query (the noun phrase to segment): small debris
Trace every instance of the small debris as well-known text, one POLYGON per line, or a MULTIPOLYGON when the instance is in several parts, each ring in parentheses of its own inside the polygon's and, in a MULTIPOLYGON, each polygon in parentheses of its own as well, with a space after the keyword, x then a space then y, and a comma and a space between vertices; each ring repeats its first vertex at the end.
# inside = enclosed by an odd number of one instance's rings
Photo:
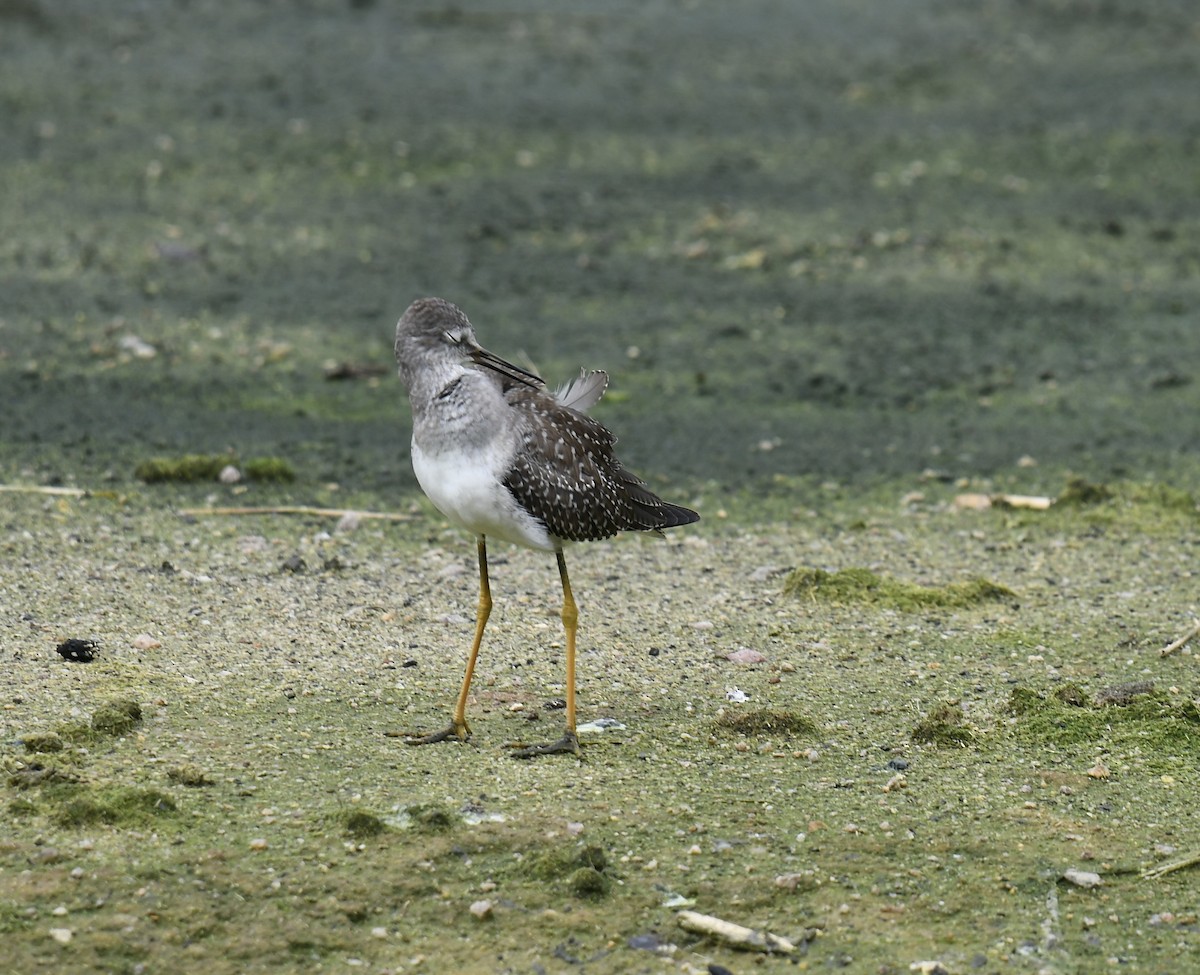
POLYGON ((149 343, 135 335, 125 335, 118 340, 118 348, 138 359, 151 359, 157 356, 157 349, 149 343))
POLYGON ((264 838, 259 837, 251 840, 249 843, 249 849, 256 851, 263 851, 269 848, 269 842, 264 838))
POLYGON ((990 495, 979 493, 964 493, 956 496, 953 500, 954 507, 964 510, 988 510, 992 505, 992 500, 990 495))
POLYGON ((631 936, 627 941, 628 948, 650 951, 664 957, 672 957, 677 950, 677 946, 663 939, 653 931, 648 933, 631 936))
POLYGON ((736 686, 730 685, 726 687, 725 695, 727 700, 733 703, 744 703, 750 700, 749 695, 744 692, 736 686))
POLYGON ((795 949, 793 943, 782 937, 747 927, 712 916, 686 910, 677 913, 678 924, 686 930, 705 935, 733 948, 772 953, 792 953, 795 949))
POLYGON ((1094 888, 1102 885, 1103 881, 1101 877, 1098 873, 1070 868, 1063 872, 1063 879, 1076 886, 1086 889, 1094 888))
POLYGON ((48 933, 55 941, 61 944, 67 944, 73 939, 73 931, 68 928, 51 928, 48 933))
POLYGON ((576 729, 577 734, 598 734, 613 731, 624 730, 626 726, 620 722, 613 718, 604 717, 597 719, 578 725, 576 729))
POLYGON ((338 363, 327 364, 324 369, 324 378, 329 381, 355 380, 385 375, 390 371, 388 366, 377 363, 364 363, 342 362, 338 363))
POLYGON ((695 901, 681 894, 671 891, 669 891, 663 901, 661 906, 665 908, 684 908, 694 906, 695 901))
POLYGON ((70 638, 57 645, 56 650, 63 658, 71 662, 89 663, 94 660, 99 651, 98 643, 90 639, 70 638))
POLYGON ((940 961, 932 960, 923 960, 911 963, 909 967, 910 971, 917 972, 921 975, 950 975, 949 971, 940 961))
POLYGON ((218 475, 218 479, 221 483, 230 485, 238 483, 242 480, 242 473, 235 465, 226 465, 220 471, 218 475))
POLYGON ((1102 761, 1098 759, 1093 766, 1085 773, 1090 777, 1096 779, 1108 779, 1111 775, 1111 771, 1102 761))
POLYGON ((134 649, 143 650, 157 649, 162 647, 162 643, 151 635, 143 633, 136 636, 131 640, 131 645, 134 649))
POLYGON ((1053 498, 1042 496, 1032 496, 1012 494, 997 494, 990 499, 994 505, 1001 507, 1037 510, 1048 510, 1054 502, 1053 498))
POLYGON ((820 886, 820 881, 812 869, 775 876, 774 881, 775 886, 790 892, 798 890, 810 890, 820 886))
POLYGON ((298 554, 294 554, 284 561, 281 566, 281 570, 295 574, 303 573, 306 569, 307 565, 303 557, 298 554))
POLYGON ((758 664, 766 661, 767 657, 759 651, 749 648, 742 647, 737 650, 725 655, 725 659, 733 663, 748 665, 758 664))
POLYGON ((479 920, 484 920, 492 917, 494 905, 492 901, 487 899, 482 899, 472 903, 469 908, 470 912, 479 920))

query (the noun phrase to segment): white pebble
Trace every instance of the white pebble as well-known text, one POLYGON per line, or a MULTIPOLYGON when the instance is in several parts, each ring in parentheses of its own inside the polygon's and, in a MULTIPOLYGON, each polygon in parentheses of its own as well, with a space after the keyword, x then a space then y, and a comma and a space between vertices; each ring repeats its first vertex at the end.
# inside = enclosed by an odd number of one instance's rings
POLYGON ((1093 888, 1102 885, 1103 881, 1101 877, 1098 873, 1070 868, 1063 872, 1063 879, 1077 886, 1087 889, 1093 888))
POLYGON ((50 936, 56 941, 62 944, 67 944, 73 939, 73 930, 66 928, 51 928, 49 931, 50 936))
POLYGON ((493 901, 484 899, 472 903, 469 909, 472 914, 477 918, 481 920, 487 919, 492 915, 493 909, 493 901))

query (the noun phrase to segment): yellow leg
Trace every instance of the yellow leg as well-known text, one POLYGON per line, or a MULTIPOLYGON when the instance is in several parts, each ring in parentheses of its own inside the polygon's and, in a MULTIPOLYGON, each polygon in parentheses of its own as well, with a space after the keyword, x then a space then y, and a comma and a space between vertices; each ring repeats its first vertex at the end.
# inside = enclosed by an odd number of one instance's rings
POLYGON ((573 738, 576 732, 576 702, 575 689, 576 667, 576 641, 578 610, 571 590, 564 555, 560 549, 556 553, 563 592, 563 604, 561 615, 566 637, 566 733, 573 738))
POLYGON ((471 735, 465 716, 470 687, 485 628, 492 608, 485 536, 479 535, 477 541, 477 548, 479 568, 479 596, 475 632, 462 683, 450 726, 444 730, 425 735, 407 738, 406 743, 412 745, 430 744, 454 738, 465 742, 471 735))
POLYGON ((565 559, 562 551, 558 550, 556 554, 563 592, 563 603, 561 615, 566 637, 566 730, 562 738, 554 742, 521 748, 513 752, 514 757, 527 758, 545 754, 562 753, 580 754, 580 749, 576 732, 575 674, 576 670, 576 641, 578 610, 571 591, 565 559))

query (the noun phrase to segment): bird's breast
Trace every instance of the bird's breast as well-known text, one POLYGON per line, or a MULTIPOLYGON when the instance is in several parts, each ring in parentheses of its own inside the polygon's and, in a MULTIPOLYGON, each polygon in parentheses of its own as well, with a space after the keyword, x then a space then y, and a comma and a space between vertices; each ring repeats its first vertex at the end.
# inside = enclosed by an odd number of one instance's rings
POLYGON ((447 445, 422 446, 414 436, 411 453, 414 472, 423 490, 437 509, 451 521, 473 533, 507 541, 534 549, 553 551, 556 545, 543 523, 533 517, 520 506, 504 483, 512 451, 496 440, 483 449, 462 449, 447 445))

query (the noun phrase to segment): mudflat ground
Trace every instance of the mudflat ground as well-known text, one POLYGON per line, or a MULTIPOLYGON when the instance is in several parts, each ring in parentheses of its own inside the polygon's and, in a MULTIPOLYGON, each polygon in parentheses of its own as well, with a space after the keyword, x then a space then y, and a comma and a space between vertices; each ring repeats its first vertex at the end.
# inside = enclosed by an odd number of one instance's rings
POLYGON ((1153 875, 1200 853, 1197 639, 1161 657, 1198 617, 1200 373, 1200 17, 1189 3, 382 4, 5 2, 0 12, 0 487, 0 540, 1 935, 14 972, 677 972, 798 970, 1000 972, 1177 971, 1198 954, 1196 866, 1153 875), (622 727, 589 736, 583 758, 515 762, 505 745, 557 736, 563 683, 556 570, 537 553, 495 550, 492 615, 466 744, 413 749, 387 734, 443 723, 472 633, 475 551, 422 500, 407 461, 407 410, 391 365, 391 328, 406 303, 428 293, 457 301, 495 352, 532 363, 553 382, 601 366, 613 380, 595 414, 618 433, 625 462, 704 520, 661 541, 628 537, 568 553, 582 612, 580 720, 614 718, 622 727), (282 462, 292 481, 145 481, 139 465, 189 455, 282 462), (746 953, 678 927, 681 906, 791 939, 791 955, 746 953), (965 503, 1002 492, 1059 499, 1047 510, 965 503), (87 664, 55 652, 70 637, 98 646, 87 664), (232 507, 307 509, 303 513, 209 514, 232 507), (339 521, 318 508, 392 514, 339 521))

